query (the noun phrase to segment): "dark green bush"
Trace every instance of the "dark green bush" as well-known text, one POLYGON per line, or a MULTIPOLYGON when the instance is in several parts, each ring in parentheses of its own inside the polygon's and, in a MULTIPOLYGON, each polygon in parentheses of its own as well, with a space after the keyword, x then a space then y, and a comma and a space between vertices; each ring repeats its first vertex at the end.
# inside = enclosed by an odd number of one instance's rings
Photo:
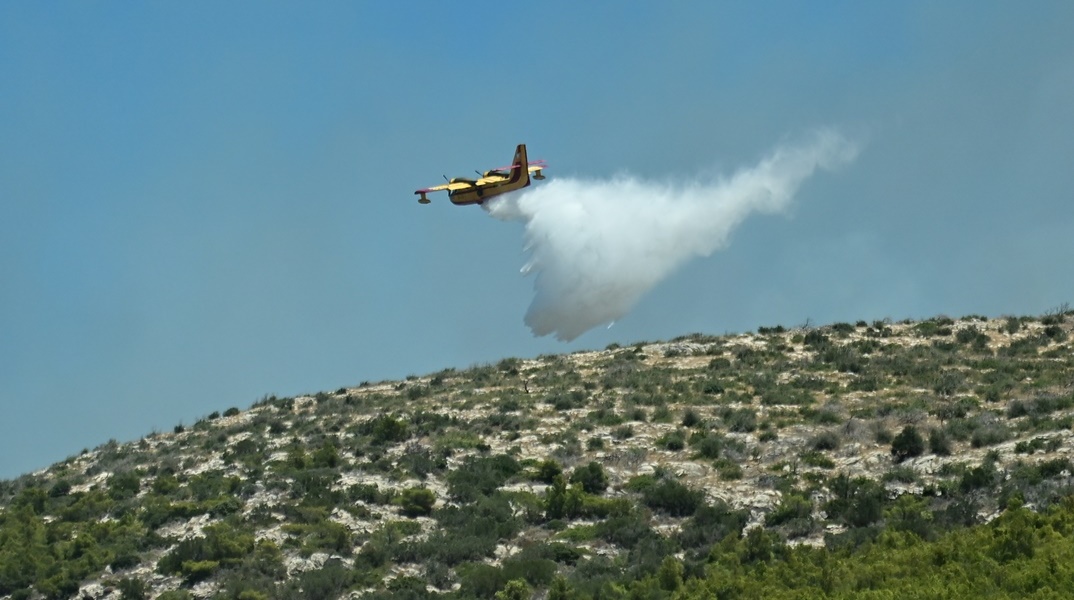
POLYGON ((883 516, 883 508, 886 498, 886 491, 880 483, 864 477, 850 478, 843 473, 829 481, 829 487, 832 497, 824 506, 829 518, 840 521, 851 527, 864 527, 877 521, 883 516))
POLYGON ((496 455, 487 457, 477 456, 469 457, 456 469, 447 475, 450 497, 459 502, 472 502, 480 496, 485 496, 489 495, 505 483, 508 479, 521 471, 521 467, 515 459, 508 455, 496 455))
POLYGON ((765 525, 772 527, 780 526, 787 530, 790 537, 798 537, 810 533, 814 526, 814 520, 812 516, 813 505, 807 496, 797 493, 789 493, 783 495, 778 505, 765 516, 765 525))
POLYGON ((122 600, 146 600, 148 593, 148 586, 141 579, 124 577, 116 583, 116 588, 120 591, 122 600))
POLYGON ((640 540, 659 535, 651 529, 648 515, 645 511, 634 510, 627 513, 614 515, 594 525, 594 533, 599 538, 624 548, 631 548, 638 544, 640 540))
POLYGON ((691 428, 701 424, 701 417, 694 409, 688 408, 684 413, 681 422, 683 427, 691 428))
POLYGON ((372 445, 381 445, 406 441, 410 436, 407 422, 389 415, 382 415, 360 425, 358 429, 360 433, 369 436, 372 445))
POLYGON ((116 501, 128 499, 134 497, 139 492, 141 479, 140 475, 134 471, 132 470, 114 474, 108 481, 109 489, 109 495, 116 501))
POLYGON ((184 540, 161 558, 157 565, 157 570, 163 574, 181 574, 186 580, 191 582, 203 579, 211 575, 218 567, 237 565, 254 549, 254 538, 252 534, 235 528, 225 523, 219 523, 205 528, 203 537, 197 537, 184 540))
POLYGON ((756 411, 750 408, 743 408, 739 409, 727 409, 721 412, 720 415, 729 431, 736 432, 745 433, 754 431, 757 426, 757 415, 756 411))
POLYGON ((717 433, 711 432, 710 433, 691 436, 690 444, 700 458, 715 459, 719 458, 725 446, 725 438, 717 433))
POLYGON ((580 484, 585 492, 591 494, 601 494, 608 488, 608 478, 603 468, 599 463, 592 461, 586 466, 575 469, 570 478, 570 482, 580 484))
POLYGON ((403 490, 396 499, 401 508, 404 515, 411 517, 424 516, 430 514, 436 501, 436 495, 432 490, 425 488, 409 488, 403 490))
POLYGON ((339 559, 332 558, 326 561, 320 569, 305 571, 289 582, 285 587, 284 597, 299 597, 310 600, 333 600, 340 597, 354 582, 356 578, 356 571, 347 568, 339 559))
POLYGON ((694 513, 703 502, 704 496, 701 491, 690 488, 675 480, 665 478, 644 489, 642 493, 642 499, 645 505, 655 510, 677 517, 685 517, 694 513))
POLYGON ((839 434, 835 431, 831 430, 826 430, 815 435, 810 442, 810 447, 815 450, 820 451, 829 451, 839 449, 841 442, 839 434))
POLYGON ((944 430, 935 428, 930 431, 928 443, 931 453, 941 456, 951 455, 951 442, 944 430))
POLYGON ((1009 439, 1010 433, 1006 426, 1001 423, 998 422, 986 424, 974 430, 971 436, 971 445, 975 448, 986 447, 1001 443, 1009 439))
POLYGON ((660 437, 657 441, 658 445, 668 450, 675 451, 680 451, 686 446, 686 436, 684 432, 680 430, 674 430, 676 431, 669 432, 660 437))
POLYGON ((923 454, 925 447, 925 442, 914 426, 908 424, 892 441, 891 452, 897 463, 923 454))
POLYGON ((684 549, 699 548, 707 548, 729 536, 738 537, 741 533, 749 518, 749 512, 745 510, 734 510, 725 502, 719 500, 712 505, 702 503, 696 507, 692 516, 684 522, 677 537, 684 549))
POLYGON ((547 484, 551 484, 556 476, 561 474, 563 470, 559 463, 553 459, 548 458, 543 460, 536 465, 534 477, 536 480, 547 484))
POLYGON ((552 405, 556 410, 563 411, 585 407, 586 394, 580 390, 576 390, 568 393, 554 393, 545 398, 545 402, 552 405))
POLYGON ((397 460, 397 466, 424 481, 430 474, 441 473, 447 470, 448 466, 447 458, 449 453, 445 450, 434 451, 423 447, 411 447, 397 460))

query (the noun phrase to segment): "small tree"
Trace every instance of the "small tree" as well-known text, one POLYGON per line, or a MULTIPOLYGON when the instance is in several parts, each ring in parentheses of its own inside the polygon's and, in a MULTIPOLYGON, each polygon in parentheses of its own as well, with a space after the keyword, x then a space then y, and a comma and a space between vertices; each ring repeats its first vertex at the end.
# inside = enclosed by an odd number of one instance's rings
POLYGON ((932 429, 929 436, 929 446, 930 450, 933 454, 945 456, 951 454, 951 443, 947 434, 941 429, 932 429))
POLYGON ((562 468, 556 460, 550 458, 542 461, 536 466, 536 471, 535 476, 536 480, 548 484, 552 484, 556 476, 562 474, 562 468))
POLYGON ((117 587, 121 593, 122 600, 146 600, 148 589, 146 585, 141 579, 135 578, 123 578, 118 582, 117 587))
POLYGON ((546 600, 569 600, 571 597, 571 589, 566 579, 562 576, 556 576, 549 588, 546 600))
POLYGON ((508 582, 504 588, 495 594, 496 600, 529 600, 532 594, 532 590, 524 579, 516 579, 508 582))
POLYGON ((896 436, 892 442, 891 452, 895 459, 896 463, 900 463, 907 459, 921 455, 925 449, 925 441, 913 425, 908 425, 896 436))
POLYGON ((580 467, 573 472, 570 479, 571 483, 577 483, 581 485, 585 492, 598 495, 603 493, 608 486, 608 477, 599 463, 592 461, 585 467, 580 467))
POLYGON ((546 489, 544 502, 546 518, 551 520, 558 519, 562 519, 566 514, 566 509, 567 487, 564 477, 560 474, 555 476, 551 485, 546 489))
POLYGON ((411 518, 430 514, 436 501, 436 497, 434 492, 426 488, 410 488, 402 491, 397 501, 405 515, 411 518))
POLYGON ((657 577, 661 588, 666 591, 673 592, 677 590, 682 586, 683 582, 684 567, 675 557, 668 555, 662 562, 657 573, 657 577))

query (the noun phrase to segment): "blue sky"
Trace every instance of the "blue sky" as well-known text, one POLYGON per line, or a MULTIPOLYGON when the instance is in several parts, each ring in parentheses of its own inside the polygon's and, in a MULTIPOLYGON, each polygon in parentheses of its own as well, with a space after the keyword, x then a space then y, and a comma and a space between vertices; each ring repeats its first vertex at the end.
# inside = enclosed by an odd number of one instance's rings
POLYGON ((702 332, 738 332, 766 325, 975 314, 1039 314, 1074 298, 1074 3, 1032 2, 531 3, 13 2, 0 7, 0 477, 16 476, 113 439, 126 441, 272 394, 291 395, 475 364, 702 332), (519 141, 550 164, 549 176, 606 178, 621 172, 664 182, 749 167, 782 140, 827 125, 862 141, 859 159, 837 173, 820 173, 803 185, 788 216, 753 216, 734 232, 728 248, 680 268, 610 329, 594 329, 569 344, 532 336, 521 320, 533 295, 533 281, 523 277, 522 225, 495 221, 478 208, 416 204, 412 191, 451 176, 504 164, 519 141))

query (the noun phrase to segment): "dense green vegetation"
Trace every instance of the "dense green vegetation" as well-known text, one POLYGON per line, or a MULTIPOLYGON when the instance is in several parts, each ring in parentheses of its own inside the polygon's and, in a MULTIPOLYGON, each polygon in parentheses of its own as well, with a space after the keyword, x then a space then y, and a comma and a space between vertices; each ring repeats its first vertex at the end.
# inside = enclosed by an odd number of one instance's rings
POLYGON ((0 483, 0 597, 68 599, 95 585, 118 589, 125 598, 331 599, 355 592, 367 598, 624 598, 1059 597, 1074 587, 1074 464, 1074 367, 1068 310, 1037 317, 934 319, 918 322, 839 323, 819 328, 762 327, 757 334, 718 337, 694 335, 667 342, 496 363, 292 398, 267 397, 246 410, 231 408, 128 445, 111 442, 35 474, 0 483))

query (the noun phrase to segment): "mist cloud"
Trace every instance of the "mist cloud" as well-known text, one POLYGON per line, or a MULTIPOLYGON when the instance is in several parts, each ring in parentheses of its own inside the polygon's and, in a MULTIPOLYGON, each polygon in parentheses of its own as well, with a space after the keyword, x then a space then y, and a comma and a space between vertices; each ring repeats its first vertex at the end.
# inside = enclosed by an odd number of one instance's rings
POLYGON ((802 182, 818 169, 834 169, 855 159, 858 146, 835 131, 827 130, 815 133, 803 141, 782 144, 755 166, 741 169, 729 177, 683 182, 653 182, 626 175, 607 180, 560 178, 491 201, 484 206, 492 216, 502 220, 522 220, 525 224, 525 247, 531 258, 521 272, 535 275, 535 296, 525 316, 525 322, 538 337, 551 334, 567 342, 596 326, 613 322, 627 314, 640 297, 692 257, 709 255, 726 245, 731 231, 753 212, 769 214, 785 211, 802 182))

